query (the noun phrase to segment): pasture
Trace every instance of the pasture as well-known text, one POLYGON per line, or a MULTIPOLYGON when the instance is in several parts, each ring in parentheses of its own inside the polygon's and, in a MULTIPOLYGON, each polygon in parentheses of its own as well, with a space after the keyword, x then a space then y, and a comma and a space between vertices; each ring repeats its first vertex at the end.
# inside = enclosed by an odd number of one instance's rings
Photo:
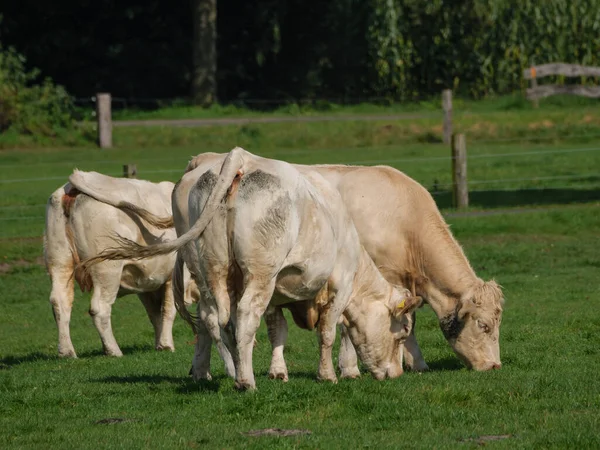
MULTIPOLYGON (((489 135, 468 141, 471 210, 466 215, 450 209, 451 162, 447 145, 416 138, 396 145, 392 140, 403 126, 384 122, 333 124, 270 124, 186 130, 161 129, 115 130, 117 148, 103 151, 93 148, 6 150, 0 152, 0 290, 0 447, 5 448, 426 448, 474 448, 484 443, 497 448, 600 448, 600 321, 598 272, 600 268, 600 149, 593 137, 560 139, 543 123, 534 141, 524 135, 489 137, 494 118, 471 133, 486 131, 489 135), (90 297, 77 289, 71 324, 73 342, 80 358, 60 361, 56 356, 56 328, 48 300, 50 282, 41 263, 44 204, 51 192, 64 183, 74 167, 120 177, 122 164, 136 163, 140 179, 177 181, 191 155, 204 151, 226 151, 238 144, 257 154, 299 163, 387 164, 397 167, 431 190, 479 277, 496 279, 504 288, 506 302, 500 334, 503 369, 487 373, 469 372, 461 365, 442 336, 433 313, 427 306, 418 312, 417 337, 431 372, 420 374, 408 372, 398 379, 377 382, 366 372, 358 380, 342 380, 336 385, 316 383, 318 348, 315 334, 298 329, 288 316, 290 334, 285 352, 291 379, 286 384, 267 378, 271 351, 263 323, 253 356, 258 392, 237 393, 213 350, 213 382, 194 383, 188 375, 193 349, 191 330, 178 317, 174 329, 176 353, 159 353, 152 350, 153 332, 141 303, 133 296, 118 299, 113 309, 113 330, 125 356, 119 359, 102 356, 100 340, 87 313, 90 297), (248 431, 267 428, 309 430, 311 434, 282 437, 244 435, 248 431)), ((421 123, 415 135, 427 137, 429 124, 421 123)), ((571 120, 581 120, 588 112, 577 111, 571 120)), ((523 123, 523 130, 539 130, 523 123)))

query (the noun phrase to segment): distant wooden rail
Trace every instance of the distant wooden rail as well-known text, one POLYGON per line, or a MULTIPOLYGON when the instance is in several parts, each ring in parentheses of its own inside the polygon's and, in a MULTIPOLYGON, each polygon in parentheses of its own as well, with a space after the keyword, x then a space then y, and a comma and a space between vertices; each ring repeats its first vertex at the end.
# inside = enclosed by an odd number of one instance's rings
POLYGON ((528 99, 533 101, 536 106, 539 99, 559 94, 577 95, 592 98, 600 98, 600 86, 566 85, 559 85, 555 84, 538 86, 537 79, 549 76, 584 77, 600 77, 600 67, 591 67, 574 64, 556 63, 549 63, 551 64, 536 65, 523 70, 523 77, 531 81, 531 87, 527 89, 526 93, 528 99))

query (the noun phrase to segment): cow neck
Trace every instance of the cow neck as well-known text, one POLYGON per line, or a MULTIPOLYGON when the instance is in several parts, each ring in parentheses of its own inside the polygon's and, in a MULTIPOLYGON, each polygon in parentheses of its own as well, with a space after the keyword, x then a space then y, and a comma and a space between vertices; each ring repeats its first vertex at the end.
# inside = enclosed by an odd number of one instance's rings
POLYGON ((483 281, 477 277, 461 247, 451 234, 446 224, 440 216, 438 221, 432 221, 434 225, 424 226, 427 239, 409 237, 409 253, 411 260, 407 262, 410 269, 405 280, 406 286, 410 289, 411 283, 416 281, 416 294, 424 297, 439 318, 454 314, 464 295, 475 286, 480 285, 483 281))
POLYGON ((391 285, 385 279, 375 265, 373 261, 364 248, 361 245, 361 250, 359 259, 358 268, 353 281, 352 302, 363 304, 366 301, 381 301, 386 302, 389 298, 391 290, 391 285))

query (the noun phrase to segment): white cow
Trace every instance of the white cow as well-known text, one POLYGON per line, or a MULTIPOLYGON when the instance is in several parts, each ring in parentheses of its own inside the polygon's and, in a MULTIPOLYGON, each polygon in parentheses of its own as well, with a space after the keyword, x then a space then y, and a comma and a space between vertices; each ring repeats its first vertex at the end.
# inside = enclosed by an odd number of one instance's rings
MULTIPOLYGON (((45 262, 52 284, 50 299, 58 329, 58 354, 63 357, 77 357, 71 340, 69 327, 74 293, 74 280, 78 283, 82 291, 92 291, 90 314, 100 335, 105 353, 114 356, 123 356, 113 334, 111 324, 111 308, 116 298, 131 293, 137 294, 144 305, 155 331, 155 346, 157 350, 167 349, 173 351, 172 326, 176 313, 172 295, 171 278, 175 257, 171 255, 159 256, 142 261, 107 261, 94 267, 87 275, 75 268, 82 259, 92 257, 115 244, 109 236, 114 232, 140 243, 155 243, 174 239, 176 235, 171 220, 152 225, 139 218, 147 212, 159 216, 171 216, 171 194, 174 184, 169 182, 155 183, 139 180, 115 178, 91 172, 75 171, 70 178, 70 182, 56 190, 49 198, 46 210, 46 226, 44 236, 44 250, 45 262)), ((193 292, 188 273, 186 280, 186 300, 191 303, 193 292)))
MULTIPOLYGON (((300 173, 288 163, 258 157, 236 147, 212 168, 197 168, 178 183, 173 194, 174 222, 183 228, 191 224, 191 228, 173 242, 144 246, 124 238, 119 239, 121 246, 82 263, 86 269, 103 260, 141 258, 169 253, 184 248, 174 272, 176 303, 184 316, 187 312, 180 296, 181 264, 184 259, 198 285, 206 284, 208 295, 201 295, 201 312, 218 319, 219 330, 209 328, 213 338, 218 339, 222 329, 235 335, 234 357, 236 386, 243 389, 256 389, 252 365, 252 349, 256 331, 269 303, 276 306, 298 301, 305 302, 319 314, 317 327, 320 344, 319 380, 337 381, 331 354, 338 322, 344 321, 342 347, 356 348, 362 361, 377 379, 401 376, 400 346, 410 332, 410 314, 420 303, 407 289, 394 287, 385 280, 361 245, 357 233, 337 191, 317 173, 300 173), (186 177, 193 183, 188 195, 178 195, 186 177), (178 210, 179 204, 186 204, 185 211, 178 210)), ((274 353, 282 343, 274 342, 274 353)))
MULTIPOLYGON (((410 286, 414 295, 422 297, 436 313, 443 334, 456 353, 467 366, 475 371, 500 368, 499 330, 504 300, 501 288, 493 281, 484 281, 476 275, 460 245, 454 238, 429 192, 419 183, 398 170, 387 166, 305 165, 293 164, 301 173, 316 171, 338 190, 358 232, 361 242, 386 279, 392 284, 410 286)), ((427 370, 426 365, 415 337, 412 333, 405 343, 407 365, 414 370, 427 370)), ((217 163, 223 156, 215 153, 203 153, 192 159, 185 172, 193 171, 197 166, 208 166, 217 163)), ((276 319, 277 315, 266 315, 267 325, 274 318, 273 328, 285 323, 283 316, 276 319)))

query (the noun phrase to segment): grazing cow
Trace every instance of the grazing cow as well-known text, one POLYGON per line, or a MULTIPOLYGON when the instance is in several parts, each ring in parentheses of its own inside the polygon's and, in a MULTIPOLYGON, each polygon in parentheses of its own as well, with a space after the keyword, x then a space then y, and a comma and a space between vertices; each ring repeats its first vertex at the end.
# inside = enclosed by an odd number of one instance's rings
MULTIPOLYGON (((344 321, 342 345, 350 343, 376 379, 401 376, 400 346, 410 332, 410 314, 419 304, 419 299, 412 297, 407 289, 394 287, 384 279, 360 243, 357 233, 337 191, 316 172, 305 171, 302 175, 290 164, 258 157, 236 147, 208 170, 200 168, 189 174, 194 185, 189 189, 189 195, 179 196, 179 186, 172 192, 175 223, 184 218, 177 209, 179 204, 187 202, 188 223, 193 225, 173 242, 144 246, 123 237, 119 239, 121 247, 81 263, 86 269, 103 260, 141 258, 174 252, 186 246, 175 266, 174 283, 179 284, 182 259, 187 264, 196 282, 205 285, 210 295, 202 295, 200 303, 208 302, 207 313, 217 318, 220 329, 233 334, 236 344, 232 352, 235 366, 236 386, 242 389, 255 389, 252 361, 253 342, 261 318, 269 305, 279 306, 298 301, 318 315, 317 327, 320 347, 319 380, 337 381, 332 361, 332 347, 338 322, 344 321)), ((181 302, 180 287, 176 286, 176 303, 182 315, 189 314, 181 302)))
MULTIPOLYGON (((145 214, 168 216, 172 215, 170 197, 174 184, 169 182, 155 183, 139 180, 119 179, 92 172, 75 171, 68 183, 55 191, 48 200, 46 211, 46 226, 44 236, 44 250, 45 262, 52 284, 50 299, 58 329, 58 354, 63 357, 77 357, 71 340, 69 324, 74 296, 74 280, 83 291, 92 291, 90 312, 103 344, 106 355, 123 356, 113 334, 111 324, 111 308, 116 298, 127 294, 136 293, 144 305, 155 331, 155 346, 157 350, 167 349, 173 351, 172 326, 176 313, 172 295, 171 278, 175 258, 170 255, 156 257, 143 261, 107 261, 95 267, 87 274, 75 268, 82 259, 94 256, 114 244, 109 235, 115 232, 141 243, 154 243, 176 238, 176 234, 172 227, 172 220, 151 225, 140 219, 145 214)), ((193 292, 188 273, 186 279, 186 298, 191 304, 193 292)))
MULTIPOLYGON (((386 279, 392 284, 410 286, 414 295, 422 297, 432 308, 437 315, 442 332, 454 351, 469 368, 479 371, 500 368, 499 331, 504 300, 501 288, 493 281, 484 281, 476 275, 458 242, 454 238, 429 192, 420 184, 403 173, 389 166, 299 165, 293 166, 302 173, 316 171, 338 190, 359 234, 361 242, 386 279)), ((415 338, 412 333, 405 343, 407 365, 417 371, 428 369, 415 338)), ((214 164, 223 156, 213 153, 203 153, 192 159, 185 172, 193 171, 197 166, 214 164)))

